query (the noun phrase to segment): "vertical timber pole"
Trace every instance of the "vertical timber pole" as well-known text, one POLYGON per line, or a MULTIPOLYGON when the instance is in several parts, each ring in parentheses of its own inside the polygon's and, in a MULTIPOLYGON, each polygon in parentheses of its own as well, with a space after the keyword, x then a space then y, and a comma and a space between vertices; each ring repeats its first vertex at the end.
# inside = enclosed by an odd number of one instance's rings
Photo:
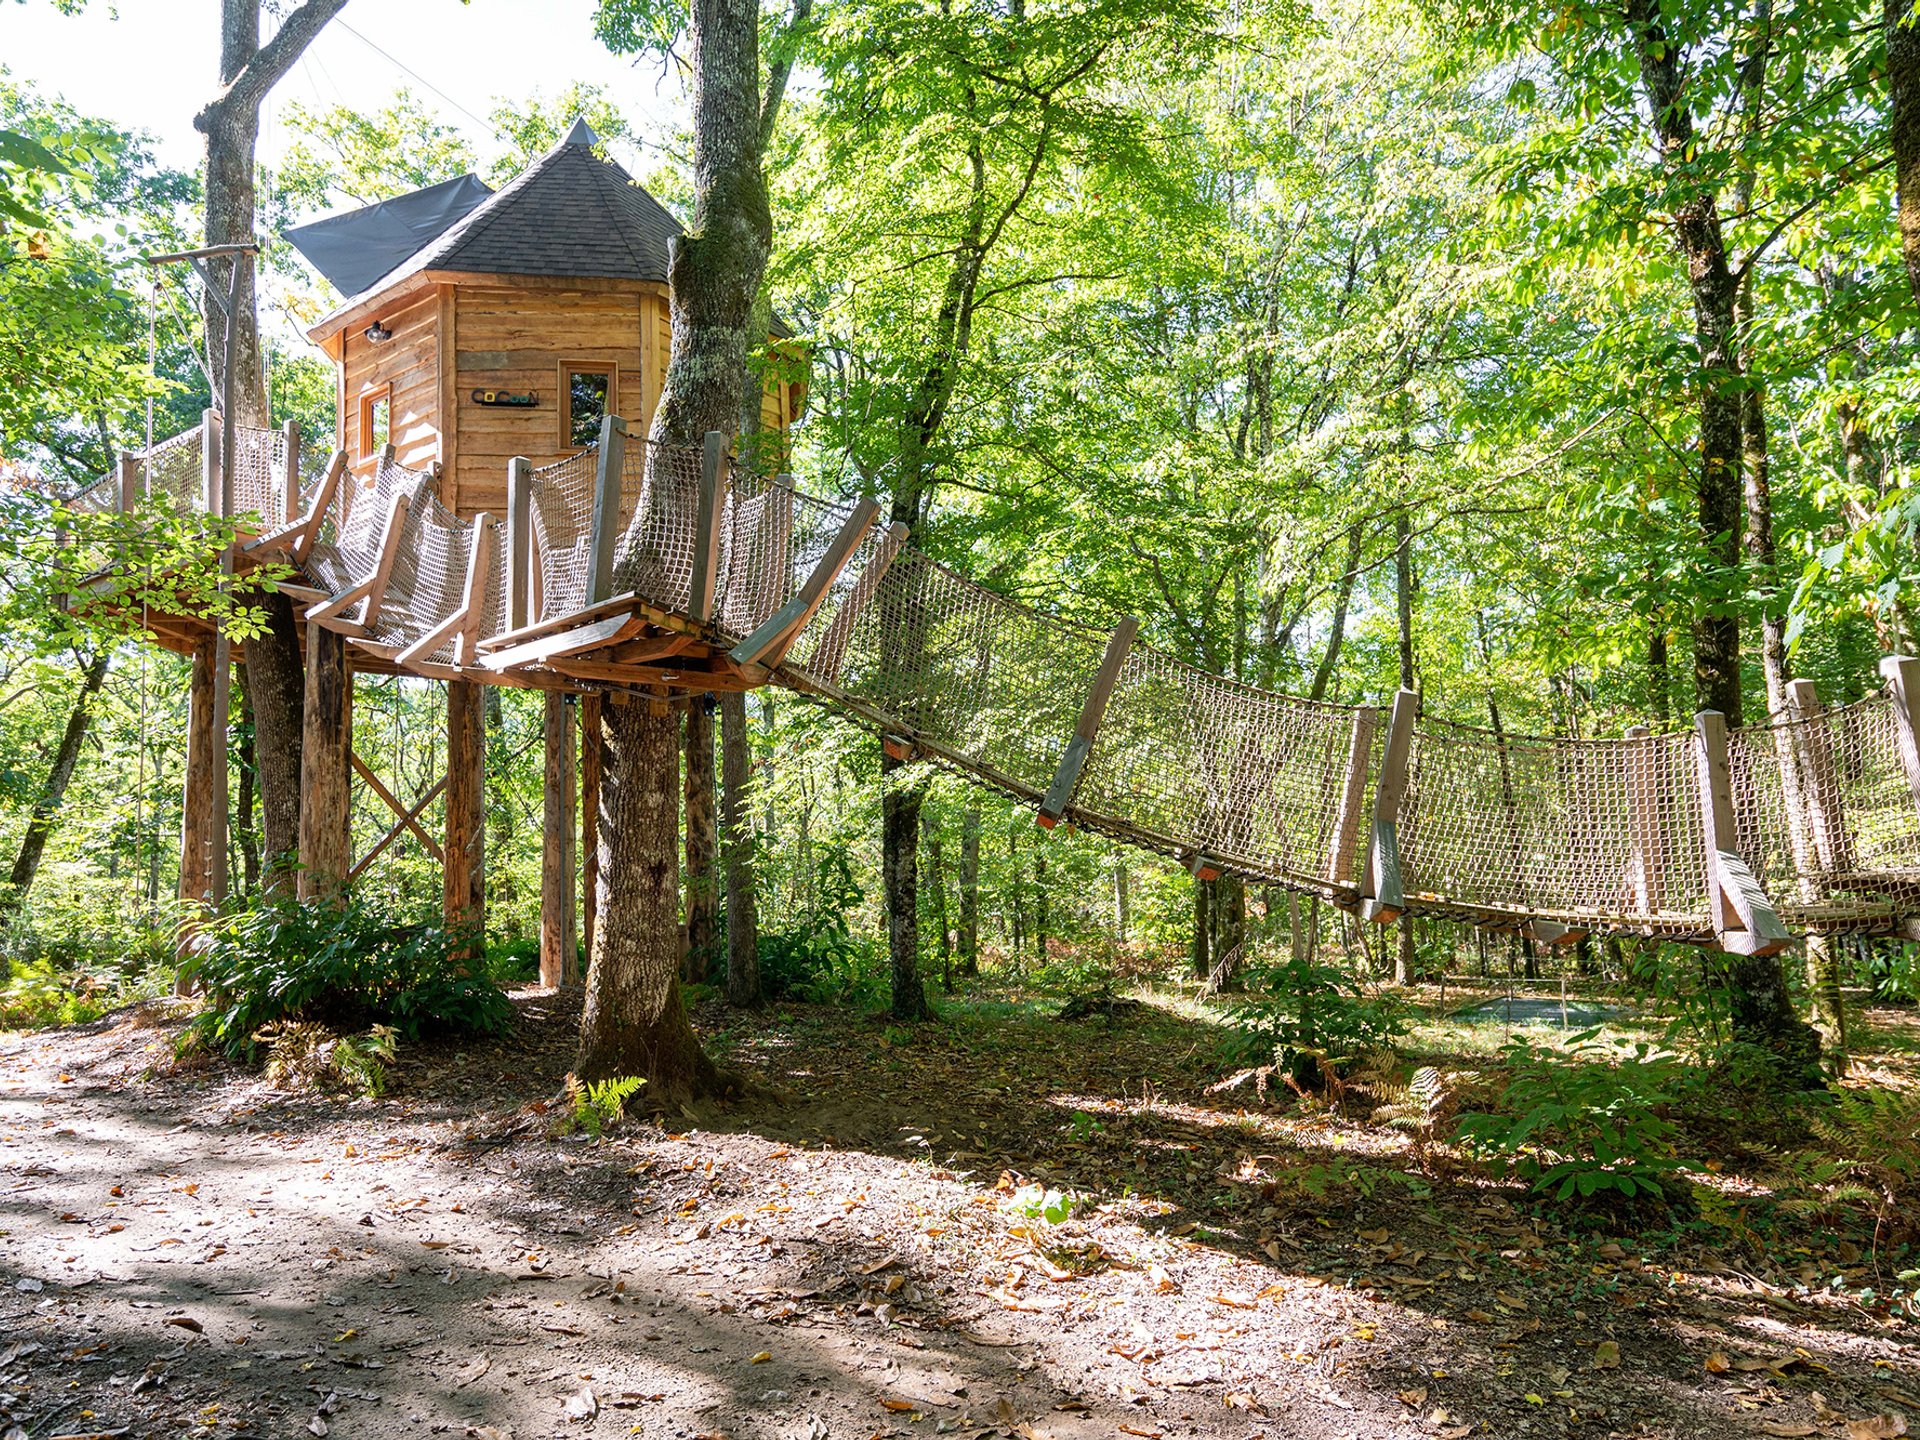
POLYGON ((1390 714, 1380 771, 1375 785, 1373 834, 1361 888, 1363 918, 1384 924, 1399 918, 1405 910, 1404 883, 1397 829, 1398 812, 1407 783, 1413 736, 1420 700, 1419 692, 1402 688, 1397 692, 1390 714))
POLYGON ((480 684, 464 680, 447 681, 447 784, 445 793, 444 916, 447 929, 473 932, 472 958, 478 959, 485 919, 484 889, 485 867, 484 804, 485 781, 484 698, 480 684))
POLYGON ((534 557, 534 539, 532 527, 532 468, 530 459, 516 456, 507 463, 507 524, 505 554, 507 570, 504 580, 506 603, 506 628, 510 633, 523 627, 533 620, 532 588, 534 557))
POLYGON ((1360 706, 1354 710, 1347 767, 1340 808, 1336 819, 1328 860, 1328 879, 1334 886, 1349 890, 1357 886, 1353 864, 1373 742, 1378 723, 1378 711, 1370 706, 1360 706))
POLYGON ((1658 817, 1659 785, 1651 731, 1646 726, 1634 725, 1626 730, 1631 844, 1634 868, 1632 879, 1636 914, 1651 920, 1662 903, 1664 891, 1660 851, 1660 833, 1658 817))
POLYGON ((1886 656, 1880 661, 1879 670, 1889 687, 1897 719, 1901 755, 1916 805, 1920 805, 1920 740, 1916 736, 1914 708, 1920 701, 1920 660, 1904 656, 1886 656))
POLYGON ((581 818, 583 890, 583 941, 588 957, 592 956, 598 907, 599 847, 599 810, 603 762, 604 696, 596 691, 584 697, 581 707, 582 754, 581 777, 581 818))
POLYGON ((351 838, 352 676, 345 637, 318 623, 308 622, 305 631, 307 673, 303 705, 298 893, 301 901, 333 900, 341 894, 352 867, 351 838))
POLYGON ((613 574, 616 548, 620 527, 620 507, 624 468, 624 454, 628 431, 625 421, 617 415, 607 414, 603 419, 597 457, 596 480, 591 519, 586 604, 593 605, 610 598, 613 592, 613 574))
MULTIPOLYGON (((1844 804, 1836 785, 1830 734, 1821 722, 1824 712, 1814 681, 1801 678, 1787 683, 1787 711, 1796 724, 1782 733, 1788 738, 1781 760, 1797 767, 1799 814, 1790 814, 1800 901, 1808 906, 1818 901, 1824 886, 1833 884, 1833 877, 1851 870, 1853 863, 1845 829, 1844 804)), ((1809 922, 1806 935, 1806 976, 1815 1022, 1825 1043, 1822 1051, 1831 1067, 1844 1071, 1848 1066, 1849 1026, 1832 931, 1809 922)))
POLYGON ((283 523, 289 525, 299 520, 303 512, 300 482, 300 468, 302 437, 299 422, 289 418, 283 425, 283 523))
POLYGON ((551 988, 572 988, 581 983, 575 936, 575 863, 576 752, 573 709, 564 693, 553 689, 544 694, 544 749, 540 972, 541 985, 551 988))
POLYGON ((140 485, 143 460, 134 454, 122 452, 118 458, 118 478, 117 501, 118 509, 123 513, 131 513, 137 506, 140 496, 140 485))
MULTIPOLYGON (((210 901, 210 840, 215 796, 213 766, 214 639, 209 635, 196 640, 191 657, 189 714, 182 802, 182 821, 178 894, 183 911, 176 956, 183 961, 192 953, 199 923, 210 901)), ((179 993, 189 993, 191 986, 184 979, 178 987, 179 993)))

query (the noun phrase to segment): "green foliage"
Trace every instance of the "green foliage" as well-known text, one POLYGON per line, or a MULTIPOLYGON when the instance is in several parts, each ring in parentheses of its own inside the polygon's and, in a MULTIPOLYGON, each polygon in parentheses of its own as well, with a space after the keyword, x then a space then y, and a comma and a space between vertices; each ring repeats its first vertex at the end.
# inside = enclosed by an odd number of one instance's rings
POLYGON ((1006 1203, 1008 1208, 1031 1219, 1041 1220, 1050 1225, 1060 1225, 1070 1219, 1082 1198, 1077 1193, 1030 1184, 1014 1191, 1006 1203))
POLYGON ((1920 1202, 1920 1094, 1882 1089, 1836 1089, 1809 1119, 1817 1143, 1805 1154, 1795 1157, 1790 1169, 1792 1189, 1804 1192, 1792 1202, 1796 1208, 1822 1210, 1856 1205, 1871 1214, 1882 1232, 1895 1225, 1910 1233, 1920 1228, 1913 1220, 1920 1202))
POLYGON ((391 1025, 377 1024, 361 1035, 336 1035, 324 1025, 312 1021, 282 1020, 263 1026, 257 1035, 268 1051, 264 1074, 269 1083, 282 1089, 340 1090, 370 1099, 385 1094, 397 1052, 397 1033, 391 1025))
POLYGON ((772 999, 791 996, 814 1003, 874 1004, 884 999, 886 982, 875 946, 864 937, 855 938, 850 929, 851 914, 865 897, 854 876, 852 856, 844 844, 828 842, 814 872, 811 898, 799 909, 787 927, 759 935, 758 960, 763 992, 772 999))
POLYGON ((1291 960, 1253 965, 1245 971, 1246 992, 1229 1000, 1224 1016, 1234 1032, 1224 1044, 1227 1063, 1242 1066, 1277 1066, 1303 1086, 1320 1082, 1323 1070, 1335 1073, 1369 1053, 1391 1049, 1394 1040, 1405 1033, 1404 1021, 1390 998, 1368 995, 1351 975, 1330 965, 1291 960))
POLYGON ((605 1130, 625 1119, 625 1103, 646 1084, 645 1077, 615 1077, 584 1083, 570 1072, 565 1078, 564 1087, 567 1106, 555 1122, 554 1132, 557 1137, 582 1132, 597 1141, 605 1130))
POLYGON ((185 1041, 249 1060, 257 1055, 264 1027, 287 1021, 314 1022, 341 1034, 358 1031, 379 1022, 409 1042, 429 1033, 498 1034, 510 1027, 512 1012, 506 997, 493 981, 473 972, 468 959, 472 938, 429 926, 403 923, 387 912, 355 896, 337 904, 273 901, 217 919, 206 931, 203 949, 183 967, 201 981, 207 1002, 188 1027, 185 1041))
POLYGON ((1688 1166, 1675 1151, 1676 1126, 1664 1113, 1680 1096, 1685 1070, 1676 1056, 1656 1052, 1644 1043, 1605 1045, 1590 1031, 1571 1037, 1564 1052, 1518 1036, 1509 1041, 1504 1053, 1505 1087, 1498 1109, 1462 1114, 1455 1137, 1468 1153, 1487 1162, 1496 1174, 1511 1173, 1528 1182, 1535 1192, 1562 1201, 1610 1196, 1628 1199, 1672 1197, 1667 1182, 1688 1166))

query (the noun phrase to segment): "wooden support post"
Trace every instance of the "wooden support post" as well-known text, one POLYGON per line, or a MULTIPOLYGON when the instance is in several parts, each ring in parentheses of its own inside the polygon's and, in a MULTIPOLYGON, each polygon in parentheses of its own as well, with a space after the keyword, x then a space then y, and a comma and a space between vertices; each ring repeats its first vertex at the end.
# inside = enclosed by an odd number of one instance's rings
POLYGON ((140 458, 130 453, 123 452, 118 455, 117 470, 118 477, 117 498, 117 508, 124 513, 129 513, 137 507, 140 498, 142 466, 143 462, 140 458))
POLYGON ((352 679, 345 636, 320 625, 309 624, 305 631, 307 669, 302 732, 298 894, 301 901, 337 897, 351 871, 352 679))
POLYGON ((210 408, 202 411, 202 486, 201 501, 205 514, 217 517, 221 515, 223 490, 221 471, 222 460, 221 452, 222 427, 214 410, 210 408))
POLYGON ((534 535, 532 515, 532 463, 526 457, 515 457, 507 463, 506 573, 504 579, 506 606, 506 629, 510 632, 526 626, 534 617, 531 596, 534 562, 534 535))
POLYGON ((696 625, 704 627, 712 621, 715 605, 715 588, 719 578, 721 522, 725 506, 725 480, 723 472, 727 446, 726 436, 721 431, 707 431, 704 438, 700 484, 697 501, 688 616, 696 625))
POLYGON ((447 682, 447 775, 443 871, 445 923, 449 929, 473 932, 476 950, 485 920, 484 889, 485 836, 484 832, 485 752, 483 687, 471 681, 455 680, 447 682))
POLYGON ((1111 633, 1075 729, 1035 818, 1042 828, 1052 829, 1066 811, 1103 720, 1106 708, 1139 629, 1138 617, 1125 616, 1111 633))
POLYGON ((584 946, 590 963, 593 952, 598 902, 599 852, 599 815, 603 761, 604 696, 597 691, 584 696, 581 703, 581 811, 583 911, 582 935, 584 946))
POLYGON ((578 986, 581 979, 575 939, 575 855, 576 759, 572 708, 563 694, 549 690, 544 697, 544 752, 540 967, 541 985, 553 988, 578 986))
POLYGON ((1920 740, 1916 739, 1914 708, 1920 701, 1920 660, 1904 656, 1886 656, 1879 662, 1879 670, 1888 685, 1897 718, 1902 759, 1916 803, 1920 806, 1920 740))
POLYGON ((1335 886, 1347 890, 1356 890, 1359 882, 1352 873, 1374 735, 1378 725, 1378 710, 1369 706, 1360 706, 1354 712, 1344 787, 1331 841, 1328 862, 1328 879, 1335 886))
POLYGON ((1812 859, 1820 870, 1832 875, 1850 872, 1856 867, 1851 836, 1847 827, 1844 800, 1838 788, 1830 735, 1825 727, 1817 723, 1825 713, 1814 681, 1802 679, 1788 682, 1789 711, 1795 719, 1804 722, 1798 747, 1802 776, 1802 799, 1812 859))
POLYGON ((283 521, 288 525, 296 523, 303 513, 300 486, 300 465, 302 441, 301 429, 297 420, 288 418, 283 427, 284 446, 283 491, 283 521))
POLYGON ((178 895, 184 906, 178 952, 183 960, 192 950, 198 923, 212 899, 212 873, 211 836, 215 795, 214 758, 215 729, 212 710, 214 699, 214 642, 210 636, 196 640, 191 655, 189 710, 182 803, 182 820, 178 895))
POLYGON ((731 651, 731 658, 739 665, 758 664, 771 668, 777 665, 823 604, 832 585, 871 526, 879 508, 875 501, 865 498, 856 505, 797 595, 731 651))
POLYGON ((1722 947, 1733 953, 1757 955, 1772 954, 1790 944, 1792 937, 1781 924, 1758 879, 1738 854, 1731 785, 1725 717, 1717 711, 1703 710, 1696 714, 1698 780, 1706 862, 1706 882, 1709 916, 1722 947))
POLYGON ((1658 803, 1660 789, 1656 745, 1647 726, 1635 725, 1626 730, 1626 757, 1634 914, 1651 919, 1660 908, 1664 891, 1664 868, 1658 803))
POLYGON ((597 456, 596 481, 591 524, 585 604, 595 604, 610 598, 613 592, 613 576, 616 545, 620 530, 621 495, 624 471, 624 455, 628 431, 626 422, 617 415, 607 414, 603 419, 597 456))
POLYGON ((1361 889, 1361 912, 1363 917, 1381 924, 1398 918, 1405 910, 1404 887, 1397 833, 1398 812, 1407 781, 1412 741, 1420 699, 1418 692, 1404 689, 1397 692, 1390 715, 1382 762, 1375 788, 1373 835, 1361 889))

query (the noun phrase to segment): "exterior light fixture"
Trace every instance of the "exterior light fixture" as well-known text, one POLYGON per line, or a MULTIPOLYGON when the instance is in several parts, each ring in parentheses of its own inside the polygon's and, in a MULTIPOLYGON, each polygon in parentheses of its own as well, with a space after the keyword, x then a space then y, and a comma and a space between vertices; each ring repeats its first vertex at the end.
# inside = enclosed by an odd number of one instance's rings
POLYGON ((392 331, 385 327, 377 318, 364 332, 366 337, 370 342, 377 343, 383 342, 392 338, 392 331))

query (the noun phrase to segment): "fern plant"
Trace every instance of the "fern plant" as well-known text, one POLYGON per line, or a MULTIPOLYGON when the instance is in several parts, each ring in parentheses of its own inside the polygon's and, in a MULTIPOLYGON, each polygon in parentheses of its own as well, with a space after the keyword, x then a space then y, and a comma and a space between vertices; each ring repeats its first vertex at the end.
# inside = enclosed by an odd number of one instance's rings
POLYGON ((1876 1244, 1886 1240, 1897 1226, 1910 1226, 1920 1195, 1920 1094, 1881 1089, 1837 1090, 1822 1111, 1809 1118, 1819 1148, 1803 1162, 1795 1179, 1799 1186, 1813 1191, 1815 1199, 1790 1202, 1795 1209, 1828 1210, 1852 1204, 1874 1216, 1876 1244))
POLYGON ((1456 1105, 1455 1088, 1444 1073, 1434 1066, 1420 1066, 1404 1085, 1381 1084, 1389 1096, 1388 1102, 1377 1109, 1373 1118, 1409 1136, 1409 1157, 1422 1174, 1435 1178, 1443 1166, 1444 1152, 1440 1144, 1442 1126, 1452 1118, 1456 1105))
POLYGON ((645 1085, 644 1077, 615 1077, 593 1082, 583 1082, 570 1072, 565 1078, 564 1087, 567 1105, 554 1127, 556 1136, 565 1136, 580 1131, 597 1141, 608 1128, 625 1119, 625 1103, 645 1085))

